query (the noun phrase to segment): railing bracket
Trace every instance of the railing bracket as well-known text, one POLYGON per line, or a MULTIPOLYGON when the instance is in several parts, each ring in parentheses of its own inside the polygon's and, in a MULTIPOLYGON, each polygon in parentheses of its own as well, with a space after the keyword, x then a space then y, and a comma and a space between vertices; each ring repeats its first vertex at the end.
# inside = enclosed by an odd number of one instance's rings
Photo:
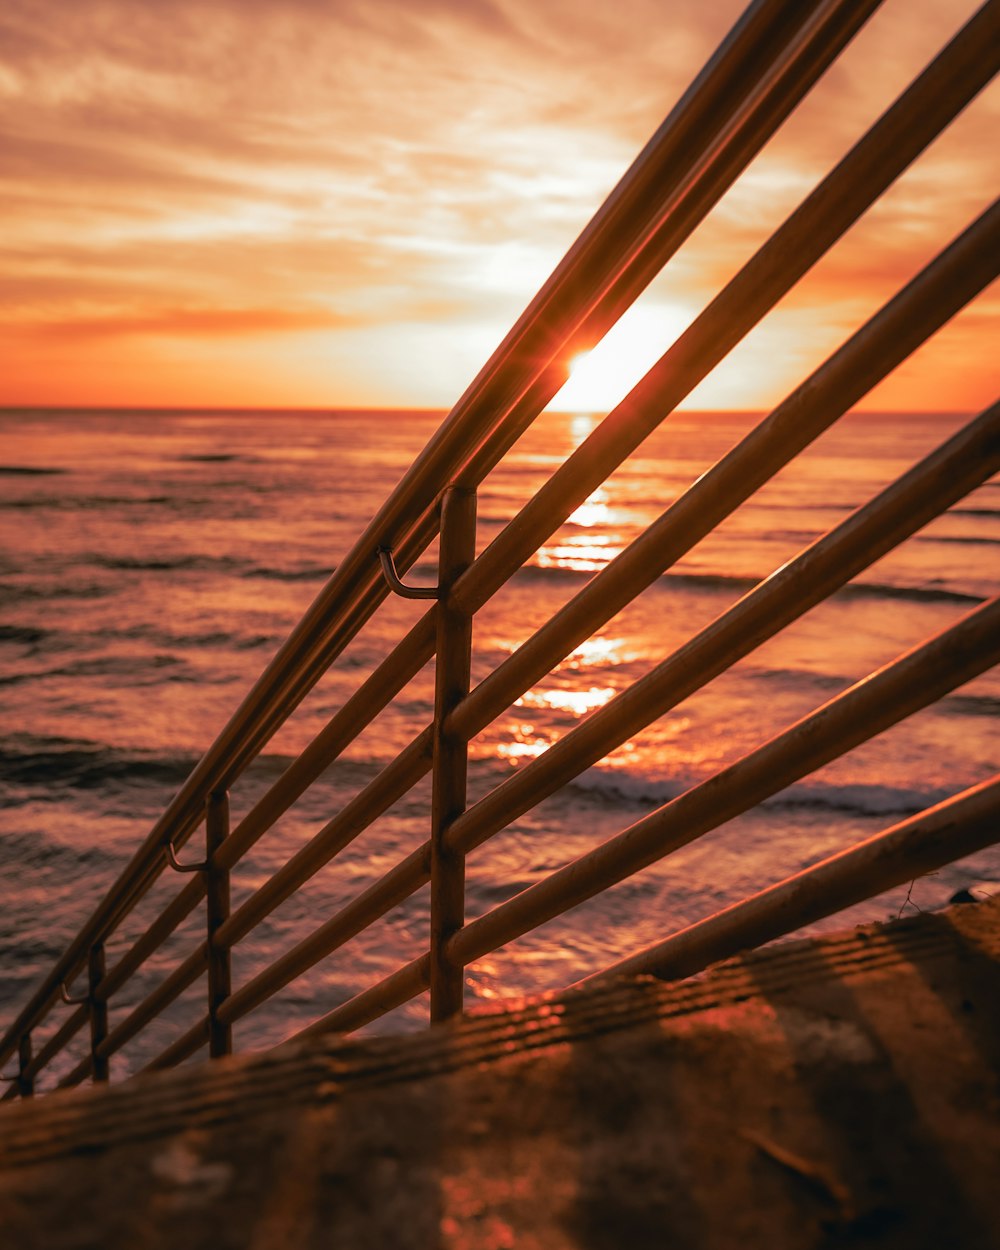
POLYGON ((431 599, 436 600, 440 598, 440 587, 420 587, 408 586, 402 582, 395 567, 391 548, 387 546, 378 546, 377 552, 386 581, 393 592, 401 597, 411 599, 431 599))
POLYGON ((73 1006, 86 1005, 90 1000, 89 993, 82 996, 72 996, 67 989, 65 982, 60 983, 60 995, 61 999, 65 1004, 73 1006))
POLYGON ((207 860, 194 864, 182 864, 177 860, 173 845, 171 841, 165 842, 165 854, 168 865, 175 871, 179 873, 192 873, 204 871, 210 866, 207 860))

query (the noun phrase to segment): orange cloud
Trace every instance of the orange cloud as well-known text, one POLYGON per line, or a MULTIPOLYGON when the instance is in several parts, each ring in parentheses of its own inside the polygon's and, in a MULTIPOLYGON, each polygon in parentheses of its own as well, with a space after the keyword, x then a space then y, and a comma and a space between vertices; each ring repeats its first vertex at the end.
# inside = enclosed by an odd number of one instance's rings
MULTIPOLYGON (((466 385, 740 12, 742 0, 677 0, 667 13, 653 0, 582 6, 572 0, 210 0, 48 0, 7 0, 0 15, 0 199, 6 227, 0 245, 0 403, 66 402, 76 380, 86 379, 88 402, 156 402, 167 385, 175 402, 253 403, 286 391, 289 403, 448 405, 466 385)), ((650 298, 696 313, 977 6, 976 0, 890 0, 659 279, 650 298)), ((733 401, 730 382, 700 392, 705 401, 757 407, 796 383, 816 352, 834 346, 985 206, 991 196, 1000 103, 996 89, 982 97, 774 314, 788 348, 733 401)), ((994 316, 986 311, 963 332, 964 392, 983 396, 996 385, 984 347, 994 316)), ((948 405, 948 380, 943 366, 921 389, 927 406, 948 405)))

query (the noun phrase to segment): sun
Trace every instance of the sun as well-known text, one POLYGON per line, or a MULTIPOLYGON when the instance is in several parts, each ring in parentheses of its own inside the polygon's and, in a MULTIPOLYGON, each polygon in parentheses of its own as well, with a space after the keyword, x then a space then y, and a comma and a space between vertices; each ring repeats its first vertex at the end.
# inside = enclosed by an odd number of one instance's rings
POLYGON ((693 313, 679 305, 657 303, 645 305, 633 305, 595 348, 576 357, 570 365, 569 378, 549 406, 554 410, 569 412, 606 412, 617 405, 687 326, 693 318, 693 313))

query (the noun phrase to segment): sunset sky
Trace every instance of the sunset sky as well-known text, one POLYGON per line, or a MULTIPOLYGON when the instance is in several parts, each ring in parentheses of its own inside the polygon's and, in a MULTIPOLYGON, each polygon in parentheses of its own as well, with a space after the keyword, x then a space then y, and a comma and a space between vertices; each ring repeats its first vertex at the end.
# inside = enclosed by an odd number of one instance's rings
MULTIPOLYGON (((0 252, 0 405, 451 406, 741 11, 741 0, 618 0, 613 4, 539 0, 6 0, 0 15, 0 184, 4 229, 0 252)), ((970 0, 890 0, 657 282, 592 377, 588 394, 597 408, 648 365, 978 5, 970 0)), ((994 83, 692 399, 691 406, 753 408, 774 403, 992 200, 996 187, 1000 92, 994 83)), ((973 409, 996 397, 998 377, 994 347, 1000 303, 994 286, 872 396, 870 406, 973 409)), ((585 405, 580 377, 565 406, 585 405)))

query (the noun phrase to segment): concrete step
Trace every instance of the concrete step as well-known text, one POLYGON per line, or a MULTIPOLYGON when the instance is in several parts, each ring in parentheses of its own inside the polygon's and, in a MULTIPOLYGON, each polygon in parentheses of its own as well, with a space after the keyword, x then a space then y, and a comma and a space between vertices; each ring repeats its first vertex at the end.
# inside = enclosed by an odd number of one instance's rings
POLYGON ((789 942, 730 960, 685 983, 644 979, 532 999, 414 1036, 355 1041, 330 1037, 136 1079, 115 1086, 56 1094, 0 1109, 0 1247, 21 1250, 285 1250, 288 1246, 423 1250, 612 1250, 653 1247, 1000 1247, 1000 899, 814 940, 789 942))

